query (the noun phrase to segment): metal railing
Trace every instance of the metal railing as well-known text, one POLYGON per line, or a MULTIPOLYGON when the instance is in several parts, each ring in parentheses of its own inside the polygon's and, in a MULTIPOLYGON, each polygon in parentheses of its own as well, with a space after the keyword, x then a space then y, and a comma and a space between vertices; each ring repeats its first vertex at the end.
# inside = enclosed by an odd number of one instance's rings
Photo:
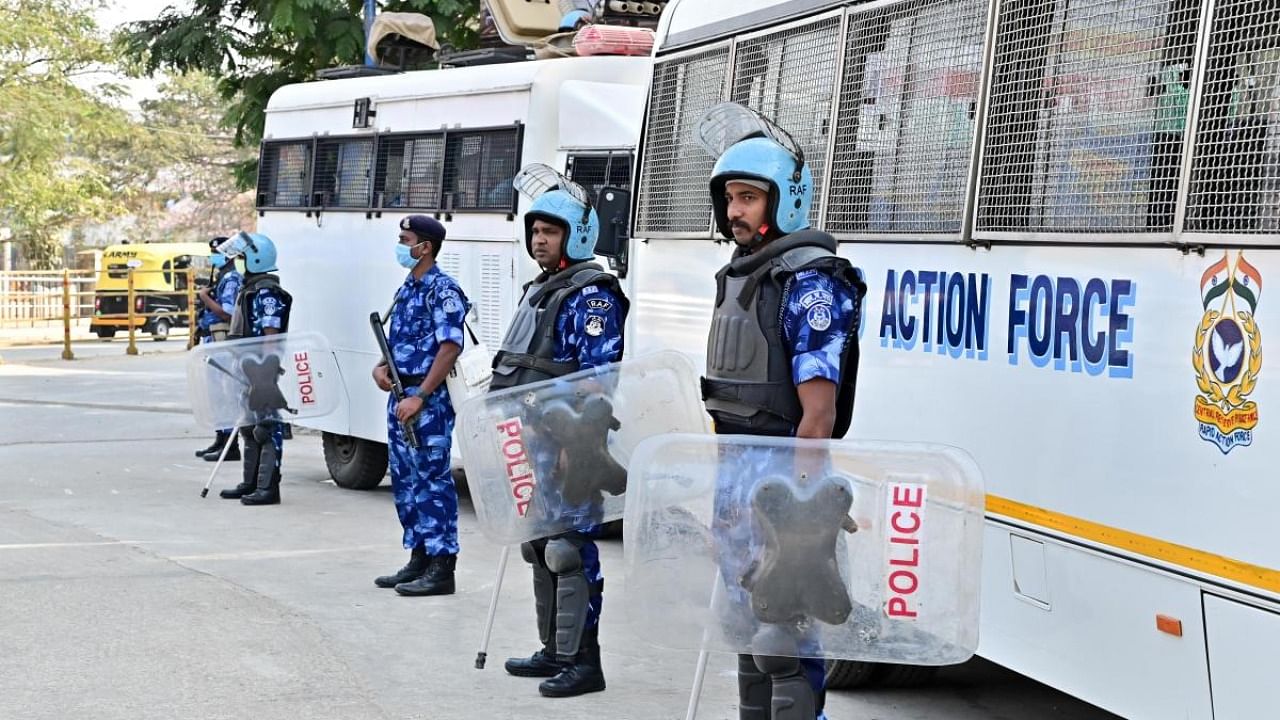
POLYGON ((142 270, 130 268, 116 271, 125 275, 126 290, 99 290, 95 272, 81 270, 0 272, 0 329, 33 328, 41 324, 61 323, 63 327, 63 359, 74 359, 71 344, 73 322, 89 320, 92 328, 101 328, 102 337, 111 337, 117 328, 128 330, 127 355, 137 355, 136 336, 138 330, 149 326, 158 339, 167 339, 169 329, 186 329, 189 349, 197 340, 196 271, 190 268, 177 270, 142 270), (139 278, 148 275, 162 275, 165 285, 175 289, 143 290, 137 288, 139 278), (185 277, 185 288, 178 289, 174 279, 185 277), (111 302, 115 298, 123 299, 125 303, 111 302))

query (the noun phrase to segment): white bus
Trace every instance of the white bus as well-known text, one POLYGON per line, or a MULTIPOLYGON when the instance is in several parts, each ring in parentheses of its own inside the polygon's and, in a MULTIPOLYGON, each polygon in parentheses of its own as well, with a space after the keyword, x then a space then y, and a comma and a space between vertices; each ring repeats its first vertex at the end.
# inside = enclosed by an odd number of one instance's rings
POLYGON ((472 328, 490 349, 496 349, 524 284, 538 272, 524 248, 522 211, 527 201, 514 192, 511 181, 522 166, 537 161, 559 168, 593 191, 607 185, 624 188, 629 184, 651 63, 648 57, 579 57, 330 80, 285 86, 273 94, 267 109, 257 191, 258 229, 277 242, 282 282, 295 298, 291 327, 323 333, 333 346, 347 394, 346 412, 300 423, 322 430, 327 465, 337 484, 347 488, 371 488, 382 482, 386 467, 386 395, 373 385, 369 373, 378 356, 367 318, 372 311, 385 312, 405 273, 395 262, 393 251, 400 218, 413 213, 428 213, 442 220, 449 231, 440 262, 473 302, 472 328))
MULTIPOLYGON (((812 221, 838 237, 869 285, 861 328, 862 358, 852 436, 947 443, 968 450, 985 470, 987 493, 980 655, 1127 718, 1253 719, 1277 716, 1270 684, 1280 659, 1280 448, 1268 438, 1280 424, 1280 377, 1269 377, 1263 351, 1280 325, 1280 301, 1261 296, 1263 280, 1280 274, 1280 5, 1240 0, 679 0, 669 5, 660 26, 637 170, 631 246, 631 351, 676 347, 702 361, 717 271, 730 251, 713 241, 707 182, 712 163, 692 137, 699 115, 719 101, 740 101, 771 117, 796 138, 813 167, 817 192, 812 221)), ((905 683, 927 674, 911 667, 836 666, 834 683, 905 683)))

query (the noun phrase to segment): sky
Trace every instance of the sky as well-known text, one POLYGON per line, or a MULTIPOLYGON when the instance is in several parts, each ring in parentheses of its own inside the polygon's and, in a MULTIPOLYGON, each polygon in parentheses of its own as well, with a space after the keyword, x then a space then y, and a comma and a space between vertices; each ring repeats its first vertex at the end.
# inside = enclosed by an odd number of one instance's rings
MULTIPOLYGON (((104 31, 113 32, 122 25, 141 20, 153 19, 161 14, 166 7, 190 8, 189 0, 108 0, 107 5, 95 14, 97 22, 104 31)), ((140 100, 157 96, 157 83, 161 78, 151 79, 147 78, 137 79, 114 75, 109 80, 122 85, 128 90, 129 96, 121 102, 129 110, 136 111, 140 100)))

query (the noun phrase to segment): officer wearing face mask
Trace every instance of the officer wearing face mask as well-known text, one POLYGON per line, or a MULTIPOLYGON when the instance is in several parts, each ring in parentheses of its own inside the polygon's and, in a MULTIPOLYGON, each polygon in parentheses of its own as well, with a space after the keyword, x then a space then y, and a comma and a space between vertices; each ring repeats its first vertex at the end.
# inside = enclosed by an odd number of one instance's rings
MULTIPOLYGON (((450 471, 451 437, 456 416, 444 382, 464 346, 464 320, 470 304, 455 280, 436 264, 447 231, 439 221, 424 215, 412 215, 402 219, 396 253, 398 264, 410 271, 394 298, 387 341, 407 396, 398 402, 393 394, 388 401, 388 453, 396 508, 403 530, 403 546, 411 552, 408 563, 397 572, 376 578, 375 584, 406 596, 446 595, 455 593, 454 571, 459 550, 457 529, 458 511, 457 491, 450 471), (418 440, 418 448, 410 447, 400 423, 412 421, 418 440)), ((373 380, 384 392, 392 389, 389 370, 384 360, 373 369, 373 380)))
MULTIPOLYGON (((237 270, 235 262, 219 251, 219 247, 226 241, 228 237, 215 237, 210 242, 211 253, 210 260, 216 274, 211 288, 200 288, 198 292, 202 307, 198 320, 202 344, 226 340, 236 300, 244 281, 243 275, 237 270)), ((211 461, 216 461, 227 442, 232 442, 233 446, 224 459, 237 462, 240 458, 238 442, 232 429, 218 430, 214 441, 209 447, 196 452, 196 456, 211 461)))

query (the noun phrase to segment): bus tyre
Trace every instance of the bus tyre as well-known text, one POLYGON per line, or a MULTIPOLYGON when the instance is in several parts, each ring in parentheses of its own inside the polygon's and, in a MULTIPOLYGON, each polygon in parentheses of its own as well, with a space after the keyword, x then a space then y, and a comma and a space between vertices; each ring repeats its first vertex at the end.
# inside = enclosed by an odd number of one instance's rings
POLYGON ((912 688, 924 685, 933 679, 939 668, 935 666, 925 666, 882 663, 878 665, 872 681, 877 687, 886 688, 912 688))
POLYGON ((862 662, 847 660, 827 660, 825 664, 825 682, 827 688, 835 690, 864 688, 870 686, 874 675, 879 667, 877 663, 862 662))
POLYGON ((385 444, 339 434, 324 432, 322 436, 323 454, 330 475, 339 487, 356 490, 370 490, 376 488, 382 481, 387 471, 388 456, 385 444))
POLYGON ((116 333, 116 328, 99 328, 94 331, 99 339, 110 339, 114 337, 116 333))
POLYGON ((159 318, 155 320, 152 331, 152 339, 158 342, 165 341, 169 338, 170 322, 167 318, 159 318))

